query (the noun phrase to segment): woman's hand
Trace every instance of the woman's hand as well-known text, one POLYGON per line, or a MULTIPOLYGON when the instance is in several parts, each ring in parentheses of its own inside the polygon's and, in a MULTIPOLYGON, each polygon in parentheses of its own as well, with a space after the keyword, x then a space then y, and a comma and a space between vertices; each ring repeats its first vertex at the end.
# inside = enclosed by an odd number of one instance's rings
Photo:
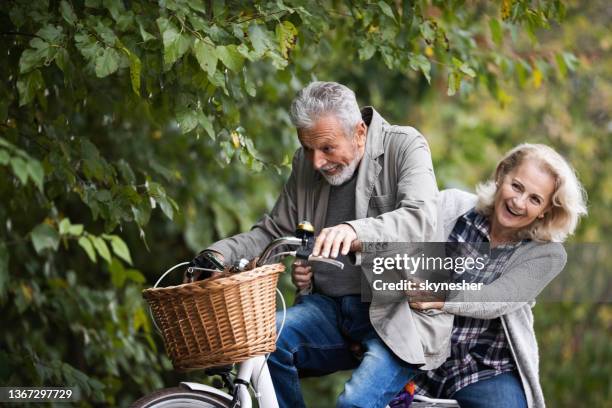
POLYGON ((444 305, 444 301, 427 301, 425 302, 409 302, 410 307, 417 310, 439 309, 441 310, 442 309, 444 305))

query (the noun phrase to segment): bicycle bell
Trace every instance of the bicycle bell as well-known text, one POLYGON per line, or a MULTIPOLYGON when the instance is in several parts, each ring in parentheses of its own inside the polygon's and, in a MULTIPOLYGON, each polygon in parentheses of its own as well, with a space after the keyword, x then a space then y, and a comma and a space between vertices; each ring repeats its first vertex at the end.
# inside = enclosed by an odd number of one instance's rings
POLYGON ((306 220, 302 220, 297 226, 295 232, 295 236, 301 239, 301 245, 296 251, 296 258, 307 260, 311 254, 314 246, 314 228, 312 224, 306 220))

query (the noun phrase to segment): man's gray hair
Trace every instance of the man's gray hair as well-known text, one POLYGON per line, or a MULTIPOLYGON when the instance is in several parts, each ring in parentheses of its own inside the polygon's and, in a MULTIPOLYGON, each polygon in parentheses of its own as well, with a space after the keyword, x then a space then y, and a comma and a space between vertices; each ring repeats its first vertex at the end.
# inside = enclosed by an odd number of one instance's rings
POLYGON ((306 130, 311 128, 322 117, 332 114, 341 122, 347 138, 352 138, 356 126, 362 119, 359 107, 354 92, 347 87, 341 84, 333 82, 321 82, 317 81, 311 83, 300 91, 292 103, 290 114, 293 125, 299 130, 306 130))

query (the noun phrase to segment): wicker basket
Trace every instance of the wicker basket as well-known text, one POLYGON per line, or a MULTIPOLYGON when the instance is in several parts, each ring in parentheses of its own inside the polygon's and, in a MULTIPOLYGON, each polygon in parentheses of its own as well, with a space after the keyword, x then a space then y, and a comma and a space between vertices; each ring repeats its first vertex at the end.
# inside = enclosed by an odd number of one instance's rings
POLYGON ((163 288, 152 288, 143 291, 143 295, 150 307, 163 337, 166 349, 173 363, 175 369, 183 371, 230 364, 242 361, 254 356, 275 351, 276 329, 275 322, 276 300, 276 287, 279 274, 285 270, 282 264, 267 265, 244 272, 182 285, 163 288))

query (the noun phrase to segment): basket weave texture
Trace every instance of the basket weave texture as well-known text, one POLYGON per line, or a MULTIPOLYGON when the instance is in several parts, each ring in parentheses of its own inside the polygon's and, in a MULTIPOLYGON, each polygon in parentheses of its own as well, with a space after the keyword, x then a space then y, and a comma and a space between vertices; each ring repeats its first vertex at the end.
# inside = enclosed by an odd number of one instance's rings
POLYGON ((276 329, 275 321, 276 301, 276 287, 279 274, 285 270, 283 264, 274 264, 260 267, 244 272, 171 287, 145 289, 143 294, 161 331, 165 346, 176 370, 182 371, 230 364, 243 361, 251 357, 275 351, 276 329))

